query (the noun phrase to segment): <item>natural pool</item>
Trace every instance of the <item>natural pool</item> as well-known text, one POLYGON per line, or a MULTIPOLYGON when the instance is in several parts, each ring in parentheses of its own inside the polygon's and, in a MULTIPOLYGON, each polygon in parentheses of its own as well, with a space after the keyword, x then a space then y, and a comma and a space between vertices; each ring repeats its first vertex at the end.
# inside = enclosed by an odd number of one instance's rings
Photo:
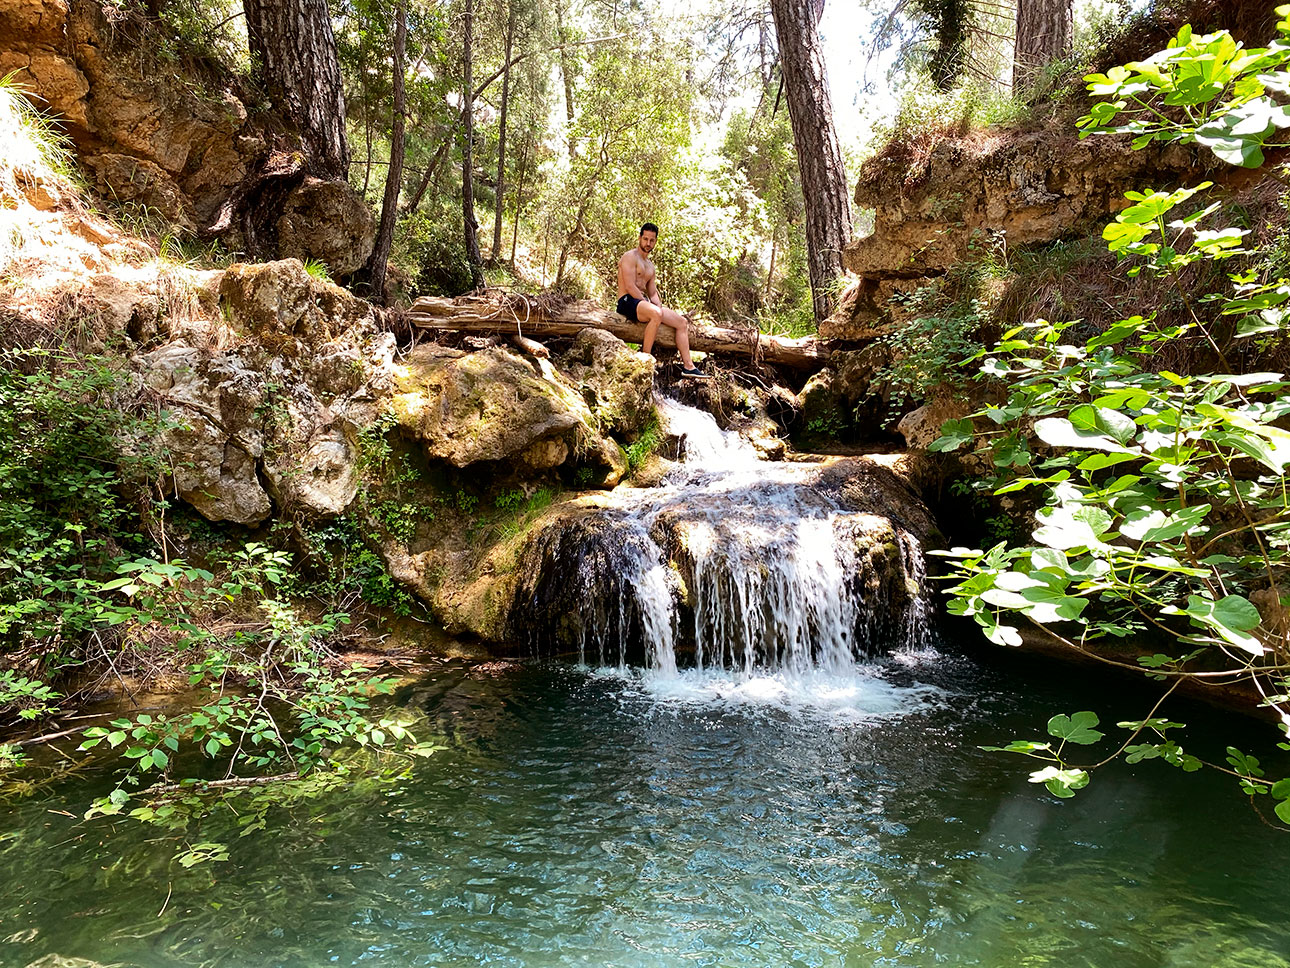
MULTIPOLYGON (((1040 732, 1048 713, 1102 705, 1103 720, 1143 713, 1141 697, 1099 690, 1067 671, 929 652, 880 665, 857 677, 741 681, 725 675, 660 679, 552 665, 447 665, 401 697, 424 712, 448 746, 393 787, 355 787, 278 814, 270 829, 239 839, 232 817, 209 820, 201 836, 230 842, 230 861, 184 870, 173 862, 174 838, 131 822, 79 821, 91 792, 74 784, 5 807, 0 862, 3 896, 0 965, 98 964, 128 966, 672 966, 992 966, 1268 968, 1290 964, 1290 837, 1262 825, 1227 781, 1150 764, 1106 769, 1073 802, 1059 802, 1026 781, 1024 761, 975 747, 1040 732)), ((1271 745, 1266 726, 1225 723, 1254 749, 1271 745)))

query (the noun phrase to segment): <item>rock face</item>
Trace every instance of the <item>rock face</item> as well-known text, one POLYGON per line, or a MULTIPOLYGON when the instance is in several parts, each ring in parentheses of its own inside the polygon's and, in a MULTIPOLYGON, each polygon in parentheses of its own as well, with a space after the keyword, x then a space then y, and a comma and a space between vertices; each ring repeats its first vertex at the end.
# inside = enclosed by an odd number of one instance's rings
POLYGON ((318 517, 343 513, 353 501, 359 486, 355 441, 358 431, 374 422, 392 385, 394 339, 388 334, 378 333, 370 306, 334 285, 310 277, 296 259, 276 263, 233 266, 223 274, 217 290, 225 319, 240 337, 235 347, 217 353, 184 341, 167 344, 135 359, 143 380, 173 417, 161 442, 174 457, 173 490, 210 520, 256 525, 268 518, 274 507, 318 517))
POLYGON ((819 327, 822 338, 869 341, 900 322, 890 300, 943 273, 968 255, 970 247, 1012 246, 1052 242, 1101 223, 1129 204, 1123 197, 1126 190, 1196 179, 1204 161, 1192 150, 1176 146, 1158 150, 1132 151, 1126 140, 1110 138, 1079 140, 1072 134, 1044 130, 1022 133, 979 133, 938 143, 922 164, 911 169, 908 160, 882 154, 866 165, 856 189, 856 205, 875 209, 874 234, 848 244, 843 255, 844 268, 859 277, 836 314, 819 327))
MULTIPOLYGON (((333 284, 311 277, 297 259, 235 266, 212 275, 205 286, 221 331, 194 329, 134 358, 142 384, 172 419, 159 442, 173 459, 172 490, 210 520, 255 526, 274 514, 297 513, 313 518, 339 515, 351 507, 361 485, 359 439, 387 413, 395 416, 396 435, 420 450, 428 468, 484 468, 483 479, 504 478, 522 483, 577 464, 581 486, 613 487, 628 470, 623 446, 652 415, 653 361, 605 332, 580 335, 561 367, 496 346, 471 353, 430 344, 421 346, 396 364, 394 336, 380 331, 373 307, 333 284)), ((138 294, 121 282, 115 333, 138 328, 138 294)), ((411 561, 411 551, 395 542, 387 551, 392 562, 411 561)), ((431 501, 429 493, 409 499, 431 501)))
MULTIPOLYGON (((64 122, 92 186, 100 195, 140 213, 153 212, 181 230, 223 234, 230 249, 245 249, 233 209, 247 197, 271 153, 294 150, 273 117, 249 113, 244 95, 231 75, 193 60, 180 70, 160 54, 162 28, 128 14, 108 19, 106 12, 117 8, 89 0, 0 0, 0 75, 11 72, 42 109, 64 122)), ((373 219, 365 204, 345 183, 297 179, 300 183, 288 191, 277 227, 279 251, 286 256, 323 261, 335 275, 349 274, 366 262, 374 241, 373 219)))

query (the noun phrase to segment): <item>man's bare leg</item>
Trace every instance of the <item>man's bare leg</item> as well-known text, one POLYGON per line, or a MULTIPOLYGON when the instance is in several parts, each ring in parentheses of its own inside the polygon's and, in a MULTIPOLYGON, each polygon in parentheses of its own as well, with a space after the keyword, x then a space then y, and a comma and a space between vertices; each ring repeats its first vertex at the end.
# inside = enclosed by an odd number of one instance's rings
POLYGON ((684 367, 688 370, 694 368, 689 348, 688 331, 689 322, 685 317, 670 308, 662 307, 662 322, 674 330, 676 346, 684 367))
POLYGON ((651 303, 643 301, 637 305, 637 316, 639 321, 645 324, 645 328, 642 340, 642 353, 650 354, 662 317, 662 311, 651 303))
POLYGON ((660 307, 648 302, 641 302, 637 307, 638 320, 644 322, 646 326, 642 340, 642 352, 650 354, 660 323, 673 328, 676 345, 684 367, 689 370, 694 368, 689 348, 688 331, 688 319, 668 307, 660 307))

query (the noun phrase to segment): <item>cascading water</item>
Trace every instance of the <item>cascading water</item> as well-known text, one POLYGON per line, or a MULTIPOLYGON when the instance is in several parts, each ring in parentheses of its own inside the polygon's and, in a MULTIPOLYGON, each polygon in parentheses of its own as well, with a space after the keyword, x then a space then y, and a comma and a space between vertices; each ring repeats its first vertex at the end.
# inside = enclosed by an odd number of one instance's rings
POLYGON ((644 664, 665 675, 676 672, 679 652, 692 645, 694 664, 700 669, 723 668, 747 675, 757 671, 800 675, 851 670, 857 659, 923 645, 928 637, 922 548, 916 535, 899 520, 898 509, 858 510, 821 479, 821 465, 763 461, 744 438, 721 431, 710 414, 668 399, 657 400, 661 421, 680 451, 681 463, 657 488, 620 488, 594 506, 581 506, 534 539, 512 614, 526 615, 522 633, 536 648, 574 647, 584 661, 606 665, 644 664))

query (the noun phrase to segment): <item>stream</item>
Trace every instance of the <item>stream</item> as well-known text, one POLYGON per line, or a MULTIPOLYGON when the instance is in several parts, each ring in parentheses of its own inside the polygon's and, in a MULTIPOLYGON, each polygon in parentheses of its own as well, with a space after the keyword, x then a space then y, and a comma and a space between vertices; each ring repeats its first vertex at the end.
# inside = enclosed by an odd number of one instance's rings
MULTIPOLYGON (((1156 762, 1109 765, 1071 802, 1028 782, 1025 759, 978 748, 1041 735, 1049 715, 1093 708, 1113 738, 1116 720, 1141 717, 1155 699, 1144 687, 929 635, 921 558, 906 532, 885 530, 904 597, 897 614, 879 622, 886 598, 843 579, 873 521, 826 496, 807 496, 804 469, 764 467, 702 428, 690 430, 691 460, 655 494, 616 509, 568 545, 593 564, 572 583, 610 581, 589 621, 575 628, 582 661, 444 662, 393 699, 442 750, 383 783, 355 772, 345 784, 268 810, 263 828, 243 836, 237 807, 217 811, 186 835, 119 819, 80 819, 93 797, 109 788, 106 761, 55 787, 0 805, 0 965, 22 968, 204 968, 641 966, 989 966, 993 968, 1290 968, 1290 837, 1261 822, 1230 781, 1211 772, 1187 775, 1156 762), (691 603, 686 607, 657 524, 683 518, 691 603), (229 858, 184 869, 173 858, 197 840, 227 844, 229 858), (613 633, 645 635, 644 662, 630 663, 613 633)), ((1189 751, 1221 762, 1223 741, 1263 754, 1274 738, 1269 727, 1178 704, 1168 714, 1191 721, 1189 751)))

